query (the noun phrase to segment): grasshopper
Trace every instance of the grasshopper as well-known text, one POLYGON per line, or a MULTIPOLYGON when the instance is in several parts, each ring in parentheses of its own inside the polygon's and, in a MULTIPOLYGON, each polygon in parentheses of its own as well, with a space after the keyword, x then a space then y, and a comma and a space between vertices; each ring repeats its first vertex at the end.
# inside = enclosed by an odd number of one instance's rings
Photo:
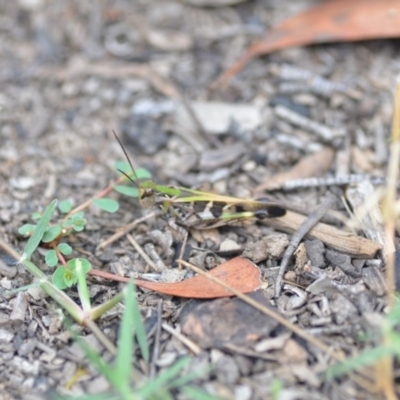
POLYGON ((159 206, 164 213, 170 213, 170 215, 176 218, 178 224, 187 228, 204 229, 210 229, 232 224, 252 219, 256 219, 261 220, 265 218, 271 218, 284 216, 286 212, 285 208, 267 199, 243 199, 227 196, 181 187, 170 187, 157 184, 150 180, 144 181, 138 184, 136 181, 137 177, 130 159, 121 141, 114 132, 114 134, 127 160, 131 169, 131 173, 126 174, 123 170, 118 170, 136 185, 138 192, 138 197, 141 204, 145 206, 154 205, 159 206))

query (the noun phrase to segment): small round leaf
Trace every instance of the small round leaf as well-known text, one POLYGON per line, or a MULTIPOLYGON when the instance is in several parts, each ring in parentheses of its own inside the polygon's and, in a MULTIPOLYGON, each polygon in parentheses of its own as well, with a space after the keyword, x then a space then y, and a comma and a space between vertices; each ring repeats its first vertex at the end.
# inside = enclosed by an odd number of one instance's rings
POLYGON ((82 219, 74 219, 73 222, 72 227, 75 231, 79 232, 83 230, 85 226, 86 222, 86 219, 84 218, 80 218, 82 219))
POLYGON ((42 240, 44 243, 48 243, 52 241, 56 238, 58 237, 61 232, 61 227, 58 225, 54 225, 47 229, 42 238, 42 240))
POLYGON ((83 225, 73 223, 75 224, 71 227, 77 232, 79 232, 83 231, 84 227, 84 223, 83 225))
POLYGON ((116 212, 119 208, 119 203, 115 200, 108 198, 98 198, 100 199, 95 199, 94 198, 93 203, 101 209, 110 213, 112 213, 116 212))
POLYGON ((137 198, 139 196, 139 192, 138 188, 130 186, 120 185, 115 185, 114 184, 113 189, 122 194, 128 196, 137 198))
POLYGON ((64 277, 65 273, 69 273, 69 271, 63 266, 59 266, 54 273, 52 277, 52 281, 53 283, 57 288, 62 290, 67 288, 68 287, 65 282, 64 277))
POLYGON ((81 211, 79 212, 78 212, 74 214, 71 216, 72 220, 83 219, 84 217, 84 213, 85 212, 81 211))
POLYGON ((69 212, 72 208, 72 202, 69 200, 64 200, 60 202, 58 206, 60 211, 65 214, 69 212))
POLYGON ((83 269, 84 274, 86 274, 90 271, 91 267, 91 263, 87 260, 82 258, 74 258, 76 259, 69 260, 67 264, 68 268, 72 271, 76 271, 79 267, 83 269))
POLYGON ((67 270, 66 274, 65 272, 64 275, 64 281, 68 288, 69 287, 70 287, 77 283, 77 278, 76 274, 72 271, 67 270))
POLYGON ((41 216, 42 218, 43 213, 39 212, 34 212, 31 216, 32 220, 36 221, 40 220, 41 216))
POLYGON ((60 243, 57 245, 57 249, 64 255, 70 255, 72 252, 72 247, 66 243, 60 243))
POLYGON ((124 172, 127 175, 133 180, 151 179, 151 172, 144 168, 138 168, 137 170, 136 168, 134 174, 131 167, 127 161, 116 161, 114 165, 116 170, 120 173, 122 173, 120 171, 124 172))
POLYGON ((18 232, 22 235, 31 235, 34 230, 36 226, 37 225, 30 224, 26 224, 24 225, 18 229, 18 232))
POLYGON ((46 253, 45 260, 46 264, 50 267, 54 267, 57 265, 58 261, 57 254, 55 250, 50 250, 46 253))
POLYGON ((150 171, 145 168, 142 168, 142 167, 135 170, 136 175, 139 180, 146 179, 151 179, 152 175, 150 171))

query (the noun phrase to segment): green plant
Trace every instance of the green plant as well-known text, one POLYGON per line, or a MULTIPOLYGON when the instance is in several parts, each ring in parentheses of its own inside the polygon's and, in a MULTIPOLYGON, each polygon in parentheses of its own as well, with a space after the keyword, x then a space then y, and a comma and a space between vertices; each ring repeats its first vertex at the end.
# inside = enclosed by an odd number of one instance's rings
MULTIPOLYGON (((56 203, 52 204, 45 218, 44 213, 34 212, 31 217, 36 224, 26 224, 19 228, 19 234, 32 237, 36 231, 36 238, 32 239, 28 246, 28 252, 24 251, 28 259, 40 244, 44 245, 46 250, 45 259, 45 264, 49 267, 55 269, 52 279, 53 284, 60 289, 66 289, 78 283, 80 273, 84 276, 90 271, 91 265, 89 261, 82 258, 74 258, 67 261, 65 258, 71 255, 73 250, 69 244, 63 241, 71 234, 80 232, 84 230, 86 223, 85 212, 82 210, 92 204, 107 212, 112 213, 116 212, 119 208, 119 204, 116 200, 104 197, 112 190, 114 190, 129 196, 137 197, 139 193, 137 188, 119 184, 128 178, 122 175, 119 180, 91 199, 80 206, 72 210, 72 202, 68 200, 61 201, 58 205, 58 212, 64 215, 59 221, 51 221, 56 212, 56 203)), ((151 175, 145 168, 141 168, 136 171, 136 176, 140 179, 148 179, 151 175)), ((117 170, 130 172, 130 167, 128 163, 124 162, 117 162, 115 166, 117 170)))
MULTIPOLYGON (((200 377, 201 373, 190 373, 183 377, 179 377, 185 367, 187 367, 191 360, 188 356, 183 358, 153 379, 148 379, 133 368, 135 357, 135 343, 138 343, 141 356, 145 362, 149 362, 149 350, 144 326, 136 296, 134 287, 131 283, 126 286, 125 307, 120 326, 116 356, 113 365, 103 359, 99 354, 80 339, 77 334, 73 334, 74 339, 78 342, 85 353, 90 363, 108 380, 112 387, 112 392, 103 395, 74 397, 74 399, 86 400, 95 399, 154 400, 162 399, 167 400, 176 398, 171 392, 178 392, 185 393, 190 399, 199 400, 219 400, 215 397, 210 395, 196 387, 190 385, 191 381, 200 377)), ((67 397, 56 396, 58 399, 67 397)))

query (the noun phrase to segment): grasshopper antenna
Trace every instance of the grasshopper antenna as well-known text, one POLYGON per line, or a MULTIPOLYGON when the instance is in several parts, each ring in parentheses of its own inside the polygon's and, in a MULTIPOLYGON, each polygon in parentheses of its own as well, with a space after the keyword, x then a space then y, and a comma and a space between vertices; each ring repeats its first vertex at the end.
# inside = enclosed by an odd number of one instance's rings
MULTIPOLYGON (((124 154, 130 166, 135 179, 138 180, 138 178, 134 169, 133 165, 129 156, 126 150, 121 141, 114 130, 113 129, 113 133, 124 154)), ((139 189, 139 187, 138 183, 133 180, 130 176, 120 169, 117 170, 124 175, 126 177, 139 189)))

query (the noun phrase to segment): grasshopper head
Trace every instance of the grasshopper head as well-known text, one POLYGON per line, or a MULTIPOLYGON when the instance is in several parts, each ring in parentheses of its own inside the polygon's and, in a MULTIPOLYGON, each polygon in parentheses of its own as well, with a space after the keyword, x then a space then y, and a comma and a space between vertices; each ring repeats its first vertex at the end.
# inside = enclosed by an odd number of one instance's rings
POLYGON ((139 200, 142 205, 147 208, 151 207, 154 204, 155 200, 155 193, 154 189, 150 188, 146 188, 140 187, 139 190, 139 200))

